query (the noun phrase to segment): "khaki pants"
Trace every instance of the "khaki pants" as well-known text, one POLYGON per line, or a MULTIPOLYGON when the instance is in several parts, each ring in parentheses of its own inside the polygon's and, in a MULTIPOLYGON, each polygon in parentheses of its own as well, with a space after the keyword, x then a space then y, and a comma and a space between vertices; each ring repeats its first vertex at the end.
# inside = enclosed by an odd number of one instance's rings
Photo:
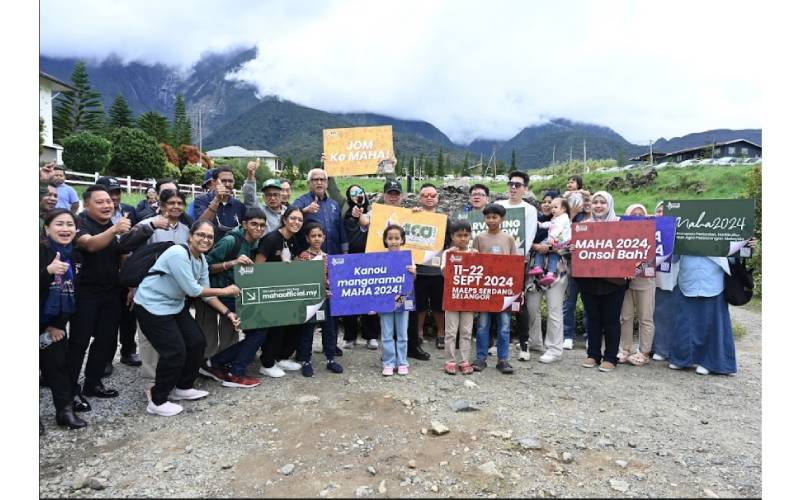
POLYGON ((445 311, 444 315, 445 323, 445 333, 444 337, 445 347, 445 351, 448 357, 448 361, 456 361, 456 336, 460 333, 459 350, 461 357, 461 361, 470 361, 471 347, 471 340, 474 312, 461 312, 445 311))
POLYGON ((206 346, 203 358, 207 359, 231 346, 239 341, 239 336, 238 332, 227 318, 220 318, 216 310, 207 305, 204 301, 198 299, 194 301, 195 313, 195 319, 200 326, 204 334, 206 342, 206 346))
POLYGON ((639 321, 639 351, 643 353, 650 353, 652 349, 654 330, 654 323, 653 318, 655 303, 655 280, 641 278, 635 283, 636 289, 630 289, 626 290, 620 318, 621 322, 621 328, 620 349, 631 353, 633 345, 633 334, 634 310, 639 321))
POLYGON ((557 357, 561 357, 563 350, 563 303, 568 281, 568 276, 561 276, 558 281, 544 291, 530 290, 526 293, 526 299, 529 318, 529 329, 532 333, 529 340, 529 349, 540 350, 544 347, 545 352, 557 357), (546 336, 542 347, 541 321, 539 312, 543 295, 547 303, 547 321, 546 336))

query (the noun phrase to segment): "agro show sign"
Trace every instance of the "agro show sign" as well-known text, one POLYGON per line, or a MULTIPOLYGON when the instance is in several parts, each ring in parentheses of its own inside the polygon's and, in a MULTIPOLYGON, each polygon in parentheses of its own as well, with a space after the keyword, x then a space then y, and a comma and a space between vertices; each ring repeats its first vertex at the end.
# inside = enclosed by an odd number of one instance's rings
POLYGON ((752 199, 731 199, 727 200, 673 200, 664 202, 664 215, 674 216, 677 220, 675 247, 675 255, 729 256, 741 251, 742 256, 749 256, 749 248, 744 248, 754 231, 755 205, 752 199))
POLYGON ((447 215, 422 211, 413 213, 411 209, 380 204, 375 204, 370 212, 370 225, 368 233, 366 248, 366 252, 381 252, 386 251, 382 239, 384 229, 392 223, 403 227, 406 237, 406 244, 400 248, 412 251, 414 263, 435 266, 441 266, 441 259, 447 228, 447 215))
POLYGON ((447 311, 498 312, 509 310, 514 312, 519 311, 524 282, 524 255, 506 255, 457 252, 447 252, 444 270, 444 281, 445 285, 443 307, 447 311))

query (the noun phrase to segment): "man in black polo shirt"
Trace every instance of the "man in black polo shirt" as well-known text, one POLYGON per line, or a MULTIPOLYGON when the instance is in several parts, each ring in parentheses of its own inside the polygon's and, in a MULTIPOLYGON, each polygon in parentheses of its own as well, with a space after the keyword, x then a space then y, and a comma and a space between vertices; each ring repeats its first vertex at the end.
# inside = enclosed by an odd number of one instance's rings
POLYGON ((111 222, 114 211, 114 203, 103 185, 89 186, 83 195, 85 210, 80 215, 75 244, 84 258, 76 290, 78 298, 76 314, 71 318, 69 341, 70 367, 75 397, 81 395, 78 380, 87 348, 89 352, 84 376, 83 395, 105 398, 118 397, 118 391, 104 386, 101 380, 106 362, 115 350, 120 317, 122 287, 119 283, 119 268, 120 256, 127 251, 118 244, 117 235, 130 231, 131 221, 124 215, 116 224, 111 222), (95 338, 89 349, 91 337, 95 338))
MULTIPOLYGON (((119 342, 121 346, 120 361, 124 364, 131 366, 138 366, 142 364, 140 355, 137 353, 136 336, 137 325, 135 315, 127 306, 128 289, 123 287, 121 291, 121 312, 119 326, 119 342)), ((97 179, 97 184, 105 187, 114 205, 114 212, 111 218, 111 223, 115 224, 127 214, 132 226, 139 221, 134 207, 121 202, 122 188, 116 177, 104 176, 97 179)), ((108 377, 113 371, 113 360, 116 354, 117 346, 115 341, 115 347, 106 363, 104 374, 108 377)))

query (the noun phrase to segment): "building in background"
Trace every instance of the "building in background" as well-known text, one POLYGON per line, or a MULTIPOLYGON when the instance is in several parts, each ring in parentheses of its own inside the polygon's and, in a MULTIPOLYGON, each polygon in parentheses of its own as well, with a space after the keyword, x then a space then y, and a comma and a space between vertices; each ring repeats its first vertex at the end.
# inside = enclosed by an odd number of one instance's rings
POLYGON ((227 146, 222 148, 217 149, 205 152, 207 155, 214 160, 229 158, 234 158, 250 160, 261 159, 261 165, 267 165, 273 173, 279 174, 282 170, 283 163, 278 156, 266 150, 248 150, 239 146, 227 146))
POLYGON ((62 158, 63 146, 53 143, 53 117, 52 102, 57 95, 62 92, 73 91, 78 91, 73 86, 45 73, 40 71, 39 78, 39 111, 40 117, 43 121, 43 133, 44 141, 43 152, 39 160, 44 162, 55 161, 58 165, 63 164, 62 158))

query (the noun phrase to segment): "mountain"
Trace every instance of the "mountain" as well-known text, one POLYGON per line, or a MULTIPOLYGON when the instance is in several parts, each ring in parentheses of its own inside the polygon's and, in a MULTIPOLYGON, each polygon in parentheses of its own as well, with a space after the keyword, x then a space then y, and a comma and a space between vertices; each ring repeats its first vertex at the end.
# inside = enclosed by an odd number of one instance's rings
POLYGON ((571 149, 573 159, 582 159, 585 140, 587 158, 593 159, 620 158, 624 160, 634 154, 640 154, 647 148, 630 143, 620 135, 608 127, 557 118, 542 124, 526 127, 515 136, 503 143, 497 153, 497 158, 507 164, 511 162, 512 151, 515 151, 517 165, 526 168, 541 168, 551 164, 554 156, 556 162, 569 161, 571 149))
MULTIPOLYGON (((203 135, 205 136, 220 125, 229 121, 259 102, 253 85, 225 80, 225 76, 256 56, 256 48, 236 50, 221 54, 207 54, 187 72, 160 64, 145 64, 137 62, 122 64, 119 58, 112 56, 100 62, 86 61, 89 78, 93 88, 100 93, 104 109, 108 109, 117 95, 122 94, 135 116, 147 111, 157 111, 171 119, 174 111, 174 104, 177 94, 183 94, 186 100, 187 110, 196 136, 197 132, 198 110, 203 107, 203 135)), ((40 70, 68 82, 77 58, 58 59, 40 55, 40 70)))
POLYGON ((269 97, 223 126, 207 138, 204 145, 207 150, 236 144, 249 149, 266 149, 283 157, 291 156, 296 163, 301 159, 316 160, 322 151, 322 129, 359 126, 392 125, 395 151, 398 156, 414 156, 425 155, 429 158, 435 157, 440 149, 453 155, 453 163, 463 155, 463 150, 452 144, 447 137, 432 125, 426 122, 401 120, 374 114, 332 114, 273 97, 269 97))
POLYGON ((762 129, 741 129, 737 130, 725 129, 716 129, 703 132, 693 133, 680 137, 669 139, 661 138, 653 143, 653 150, 659 152, 668 153, 689 148, 692 148, 708 144, 739 139, 744 139, 759 145, 762 144, 762 129))
POLYGON ((480 139, 476 139, 466 146, 468 151, 477 155, 483 155, 484 158, 488 160, 492 153, 495 149, 499 150, 506 141, 498 140, 480 139))

